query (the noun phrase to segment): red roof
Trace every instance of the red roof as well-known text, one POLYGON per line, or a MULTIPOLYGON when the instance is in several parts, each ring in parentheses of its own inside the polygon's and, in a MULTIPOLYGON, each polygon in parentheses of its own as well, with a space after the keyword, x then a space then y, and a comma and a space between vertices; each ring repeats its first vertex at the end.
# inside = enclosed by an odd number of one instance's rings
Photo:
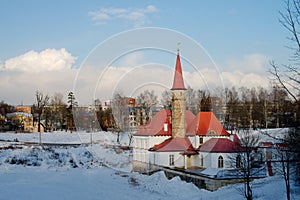
MULTIPOLYGON (((140 126, 138 128, 137 134, 134 135, 151 136, 170 136, 172 135, 171 118, 171 111, 169 110, 160 110, 146 125, 140 126), (164 131, 164 124, 167 123, 168 125, 168 131, 164 131)), ((195 117, 195 116, 191 111, 187 110, 186 111, 186 124, 189 124, 195 117)))
POLYGON ((174 77, 173 86, 171 90, 185 90, 186 88, 184 87, 184 83, 182 74, 182 70, 181 65, 179 52, 178 52, 176 61, 176 65, 174 77))
POLYGON ((272 147, 273 145, 273 143, 271 142, 261 142, 260 145, 264 147, 272 147))
POLYGON ((196 118, 188 125, 187 130, 187 135, 190 136, 196 135, 203 136, 229 136, 229 134, 222 125, 213 113, 214 112, 199 112, 196 118))
POLYGON ((161 152, 181 151, 183 151, 183 153, 195 154, 196 153, 195 150, 190 141, 187 137, 182 138, 178 137, 174 138, 171 138, 167 139, 163 142, 149 149, 149 150, 161 152))
POLYGON ((211 138, 202 145, 199 149, 199 151, 204 152, 215 152, 228 153, 239 152, 243 151, 243 149, 240 144, 236 143, 229 139, 225 138, 211 138))

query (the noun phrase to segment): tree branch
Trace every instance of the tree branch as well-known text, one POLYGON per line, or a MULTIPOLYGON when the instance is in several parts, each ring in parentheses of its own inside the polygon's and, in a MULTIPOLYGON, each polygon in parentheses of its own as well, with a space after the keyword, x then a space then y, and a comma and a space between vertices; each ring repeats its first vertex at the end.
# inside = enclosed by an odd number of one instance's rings
POLYGON ((275 76, 275 77, 278 81, 279 83, 283 88, 295 101, 296 102, 298 102, 298 100, 296 96, 287 88, 278 71, 278 68, 273 60, 272 62, 271 60, 270 65, 272 66, 273 70, 271 70, 268 72, 272 74, 271 75, 275 76))

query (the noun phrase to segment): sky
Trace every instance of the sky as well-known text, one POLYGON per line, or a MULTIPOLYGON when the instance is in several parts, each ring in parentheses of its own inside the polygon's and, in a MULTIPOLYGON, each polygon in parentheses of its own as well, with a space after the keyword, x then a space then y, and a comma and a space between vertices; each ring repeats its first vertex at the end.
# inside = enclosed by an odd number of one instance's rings
POLYGON ((13 105, 22 104, 33 104, 35 99, 34 95, 35 91, 39 90, 52 96, 56 92, 61 93, 66 97, 69 91, 73 90, 80 104, 90 104, 94 98, 98 98, 102 101, 110 99, 114 91, 120 91, 129 96, 136 96, 145 89, 154 89, 159 96, 161 91, 171 87, 177 50, 179 47, 184 72, 185 84, 194 88, 205 88, 210 90, 214 87, 255 87, 259 86, 268 87, 269 81, 267 72, 270 67, 269 62, 273 60, 280 64, 287 63, 291 52, 286 46, 288 33, 279 23, 279 11, 284 11, 284 2, 280 0, 263 0, 241 1, 235 0, 219 1, 215 0, 185 1, 162 1, 158 0, 150 1, 129 0, 115 1, 93 0, 88 1, 30 0, 25 1, 17 0, 1 1, 0 15, 0 99, 13 105))

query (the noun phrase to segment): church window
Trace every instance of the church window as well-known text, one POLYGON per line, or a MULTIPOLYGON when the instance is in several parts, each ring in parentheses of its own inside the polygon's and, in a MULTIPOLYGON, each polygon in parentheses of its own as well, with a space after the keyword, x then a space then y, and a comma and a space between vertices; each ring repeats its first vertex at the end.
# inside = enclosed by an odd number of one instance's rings
POLYGON ((203 155, 201 155, 200 160, 200 165, 202 168, 204 164, 203 160, 204 162, 203 157, 203 155))
POLYGON ((241 166, 241 157, 239 154, 236 158, 236 168, 240 168, 241 166))
POLYGON ((218 168, 223 168, 224 167, 223 158, 224 157, 220 156, 218 158, 218 168))
POLYGON ((200 137, 199 139, 199 143, 202 144, 203 144, 203 137, 200 137))
POLYGON ((169 155, 169 164, 170 166, 174 166, 174 155, 169 155))

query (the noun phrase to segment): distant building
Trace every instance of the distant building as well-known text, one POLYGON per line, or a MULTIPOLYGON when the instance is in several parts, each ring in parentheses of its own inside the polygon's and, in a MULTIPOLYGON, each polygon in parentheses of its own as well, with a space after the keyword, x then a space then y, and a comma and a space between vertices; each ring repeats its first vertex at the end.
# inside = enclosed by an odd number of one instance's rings
POLYGON ((33 119, 33 117, 31 113, 23 112, 12 112, 14 113, 9 113, 7 114, 7 118, 10 122, 11 124, 11 128, 13 131, 20 132, 34 132, 33 119))
POLYGON ((28 105, 20 105, 16 106, 16 112, 22 112, 30 114, 33 112, 31 112, 32 106, 28 105))

